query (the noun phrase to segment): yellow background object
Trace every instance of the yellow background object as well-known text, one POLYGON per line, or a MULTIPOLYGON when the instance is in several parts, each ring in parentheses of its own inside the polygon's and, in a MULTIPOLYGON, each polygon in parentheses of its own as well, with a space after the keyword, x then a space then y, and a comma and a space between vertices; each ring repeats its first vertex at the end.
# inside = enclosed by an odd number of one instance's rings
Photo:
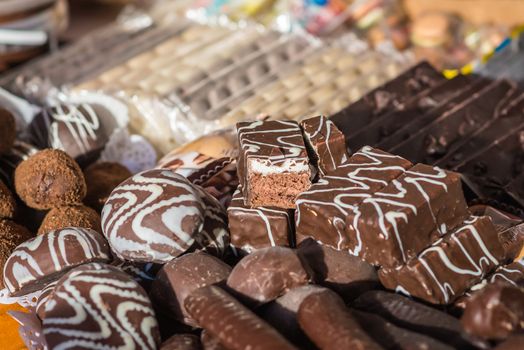
POLYGON ((18 328, 19 330, 19 325, 11 316, 6 313, 9 311, 28 311, 17 304, 8 305, 0 304, 0 349, 5 350, 14 350, 27 349, 19 335, 18 328))

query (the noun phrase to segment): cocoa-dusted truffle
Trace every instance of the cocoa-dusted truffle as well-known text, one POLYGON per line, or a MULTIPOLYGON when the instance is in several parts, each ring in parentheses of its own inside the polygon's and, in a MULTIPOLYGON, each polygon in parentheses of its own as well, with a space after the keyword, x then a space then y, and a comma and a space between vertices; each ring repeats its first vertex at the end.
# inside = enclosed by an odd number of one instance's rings
POLYGON ((99 214, 91 208, 81 205, 76 205, 74 206, 67 206, 54 208, 49 211, 45 217, 38 231, 38 235, 54 230, 69 227, 76 227, 92 229, 102 234, 101 225, 101 219, 99 214))
MULTIPOLYGON (((3 269, 5 263, 13 251, 18 245, 31 238, 32 234, 24 227, 17 224, 9 220, 0 219, 0 269, 4 270, 3 269)), ((3 279, 0 279, 0 288, 4 288, 3 279)))
POLYGON ((15 120, 12 114, 8 111, 0 107, 0 154, 4 154, 11 149, 14 143, 16 136, 16 127, 15 120))
POLYGON ((15 200, 13 196, 10 191, 4 183, 0 179, 0 218, 4 218, 9 219, 13 218, 15 212, 16 204, 15 200))
POLYGON ((86 168, 84 172, 85 179, 87 186, 87 194, 84 201, 87 205, 95 209, 100 212, 113 189, 128 178, 132 176, 131 172, 124 166, 118 163, 108 162, 102 162, 98 163, 95 163, 86 168))
POLYGON ((38 152, 21 163, 15 171, 15 188, 17 193, 24 202, 31 208, 43 210, 61 206, 79 204, 86 195, 86 184, 82 171, 76 162, 63 151, 50 149, 46 149, 38 152))

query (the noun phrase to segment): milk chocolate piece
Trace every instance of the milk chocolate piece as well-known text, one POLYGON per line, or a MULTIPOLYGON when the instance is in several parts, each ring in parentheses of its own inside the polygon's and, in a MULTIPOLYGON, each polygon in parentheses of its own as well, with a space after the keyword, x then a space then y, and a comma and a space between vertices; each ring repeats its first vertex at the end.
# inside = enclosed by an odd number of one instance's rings
POLYGON ((496 283, 486 286, 474 294, 467 302, 461 321, 466 331, 476 336, 488 339, 503 339, 507 337, 512 333, 524 330, 524 288, 501 283, 496 283))
POLYGON ((441 169, 422 164, 417 164, 385 187, 364 200, 356 210, 356 215, 346 220, 347 225, 353 225, 355 234, 352 238, 352 247, 350 251, 372 264, 390 268, 399 266, 405 263, 419 252, 451 230, 469 215, 463 194, 459 174, 448 172, 441 169))
POLYGON ((191 293, 186 299, 184 303, 186 309, 192 318, 196 320, 199 326, 203 328, 220 341, 226 348, 236 350, 243 350, 247 348, 260 350, 265 349, 296 349, 282 335, 260 318, 230 295, 223 290, 216 286, 208 286, 197 290, 191 293))
POLYGON ((198 350, 202 349, 199 337, 195 335, 191 334, 175 334, 167 340, 160 345, 160 350, 198 350))
POLYGON ((187 254, 172 260, 162 267, 152 285, 151 296, 154 305, 156 309, 167 314, 176 319, 190 325, 195 325, 195 321, 190 316, 184 307, 184 300, 195 290, 202 287, 218 283, 225 282, 231 271, 231 267, 218 259, 208 254, 201 252, 187 254))
POLYGON ((346 150, 344 135, 340 132, 332 121, 323 116, 318 116, 304 120, 300 123, 309 153, 313 163, 318 169, 321 175, 327 175, 335 171, 341 165, 348 161, 348 156, 346 150))
POLYGON ((0 154, 4 154, 8 152, 13 146, 16 138, 16 126, 15 119, 11 112, 3 108, 0 108, 0 154))
POLYGON ((320 349, 382 349, 365 332, 354 319, 347 309, 342 299, 335 293, 329 290, 325 290, 319 292, 313 293, 306 297, 299 307, 298 314, 298 320, 301 327, 307 335, 320 349))
POLYGON ((233 197, 230 205, 227 210, 230 234, 232 246, 244 253, 249 253, 257 249, 273 246, 277 246, 294 247, 294 236, 293 211, 288 209, 284 209, 273 207, 250 207, 245 205, 241 186, 239 186, 233 197))
POLYGON ((38 234, 43 234, 51 231, 68 227, 75 227, 92 229, 102 234, 101 225, 101 219, 99 214, 94 210, 88 207, 81 205, 75 206, 66 206, 54 208, 49 211, 44 218, 38 230, 38 234))
POLYGON ((466 220, 462 226, 447 234, 428 248, 424 250, 416 257, 412 259, 405 265, 398 268, 380 268, 379 273, 380 282, 387 288, 393 290, 437 304, 449 304, 493 270, 504 260, 504 250, 498 239, 497 233, 489 217, 471 217, 466 220))
POLYGON ((87 187, 87 193, 84 201, 87 205, 100 212, 112 191, 114 189, 121 183, 128 178, 132 176, 131 172, 124 166, 118 163, 106 162, 99 162, 91 165, 84 170, 84 175, 87 187))
POLYGON ((8 187, 4 183, 0 178, 0 219, 11 219, 14 217, 16 208, 16 202, 14 197, 8 187))
POLYGON ((296 214, 296 232, 297 244, 309 236, 336 249, 348 249, 353 245, 354 227, 345 223, 355 216, 354 208, 366 198, 370 197, 373 193, 383 188, 392 180, 401 175, 404 171, 412 166, 410 162, 400 157, 366 146, 351 156, 346 164, 338 168, 336 174, 324 177, 314 184, 306 191, 299 195, 296 202, 297 209, 296 214))
POLYGON ((302 192, 308 189, 311 184, 311 174, 308 157, 301 130, 297 123, 293 121, 256 121, 254 122, 242 122, 237 124, 240 152, 238 163, 239 178, 245 195, 245 204, 251 206, 272 206, 291 209, 295 207, 295 199, 302 192))
POLYGON ((243 258, 233 269, 227 280, 227 286, 249 301, 253 301, 259 303, 265 303, 273 300, 282 295, 291 289, 303 285, 308 284, 310 280, 309 266, 304 265, 295 251, 291 249, 282 247, 270 247, 260 249, 243 258))
POLYGON ((315 282, 333 290, 338 294, 346 301, 352 300, 362 293, 368 290, 378 288, 380 285, 375 268, 368 263, 355 256, 351 255, 345 250, 337 250, 325 245, 320 244, 312 239, 308 239, 300 243, 297 251, 302 260, 307 262, 313 271, 315 282))

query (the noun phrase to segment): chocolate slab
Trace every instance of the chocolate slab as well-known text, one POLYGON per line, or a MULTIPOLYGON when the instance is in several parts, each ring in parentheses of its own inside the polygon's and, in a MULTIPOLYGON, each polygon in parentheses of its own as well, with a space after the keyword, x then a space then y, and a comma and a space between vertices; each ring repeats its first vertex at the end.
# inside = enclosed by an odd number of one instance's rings
POLYGON ((295 207, 296 196, 311 186, 311 171, 309 165, 309 161, 301 130, 297 123, 293 121, 276 121, 267 121, 243 122, 237 124, 240 153, 238 163, 239 180, 242 185, 246 205, 253 206, 273 206, 291 209, 295 207))
POLYGON ((296 202, 296 232, 297 244, 308 237, 312 238, 336 249, 348 249, 354 244, 351 240, 354 235, 354 228, 346 224, 346 219, 354 217, 355 207, 365 199, 375 192, 383 188, 392 180, 401 175, 404 171, 412 166, 410 162, 400 157, 366 146, 349 158, 348 163, 340 167, 335 174, 321 178, 318 182, 312 185, 309 189, 298 196, 296 202))
POLYGON ((300 326, 310 339, 321 349, 357 349, 376 350, 381 349, 354 319, 347 309, 342 299, 335 293, 329 290, 325 290, 319 292, 313 293, 306 297, 300 305, 298 312, 298 319, 300 326))
POLYGON ((260 318, 230 295, 223 290, 216 286, 209 286, 196 290, 187 297, 184 304, 191 317, 196 320, 200 327, 206 330, 214 337, 218 339, 226 348, 236 350, 242 350, 247 348, 260 350, 265 349, 296 349, 282 335, 260 318))
POLYGON ((310 158, 319 171, 321 176, 327 175, 334 172, 341 165, 347 163, 349 155, 347 155, 344 135, 337 128, 332 121, 323 116, 318 116, 301 121, 300 125, 303 131, 310 158))
POLYGON ((394 109, 399 109, 403 107, 404 103, 418 93, 439 83, 444 79, 437 71, 426 62, 422 62, 382 86, 375 89, 357 101, 331 117, 331 119, 339 129, 343 132, 347 139, 353 134, 364 128, 375 119, 394 109))
POLYGON ((488 217, 471 217, 465 221, 463 225, 452 232, 447 234, 428 248, 420 252, 417 257, 412 259, 405 265, 399 268, 380 268, 379 273, 380 282, 388 289, 397 291, 410 296, 417 297, 434 304, 449 304, 502 263, 504 258, 504 250, 498 239, 496 230, 488 217))
POLYGON ((347 225, 353 225, 355 234, 352 241, 351 252, 372 264, 390 268, 400 266, 455 227, 469 215, 463 194, 459 174, 447 172, 439 168, 421 164, 417 164, 391 183, 371 196, 364 199, 362 203, 356 210, 356 214, 345 221, 347 225))
POLYGON ((257 249, 272 246, 294 247, 294 234, 293 211, 288 209, 284 209, 273 207, 258 207, 254 208, 245 205, 244 198, 241 185, 234 194, 230 205, 227 210, 229 228, 232 246, 239 250, 242 254, 251 252, 257 249))

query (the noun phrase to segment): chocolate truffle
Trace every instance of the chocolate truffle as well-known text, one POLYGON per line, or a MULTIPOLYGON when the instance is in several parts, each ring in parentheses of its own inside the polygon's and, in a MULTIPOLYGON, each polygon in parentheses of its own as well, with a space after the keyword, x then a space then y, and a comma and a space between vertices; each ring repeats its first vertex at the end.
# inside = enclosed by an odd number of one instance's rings
POLYGON ((0 107, 0 154, 4 154, 8 152, 12 148, 15 141, 16 135, 16 126, 15 119, 11 112, 7 110, 0 107))
POLYGON ((75 227, 92 229, 102 234, 101 225, 101 219, 99 214, 94 210, 88 207, 81 205, 77 205, 75 206, 67 206, 54 208, 49 211, 46 215, 38 230, 38 234, 43 234, 55 230, 68 227, 75 227))
POLYGON ((105 162, 91 164, 84 170, 84 174, 87 187, 87 193, 83 203, 100 212, 113 189, 128 178, 132 176, 131 172, 124 166, 119 163, 105 162))
POLYGON ((198 350, 202 349, 199 337, 195 335, 191 334, 175 334, 167 340, 160 345, 160 350, 198 350))
POLYGON ((153 309, 146 293, 131 277, 114 267, 104 264, 92 263, 75 268, 61 278, 57 284, 46 305, 42 331, 48 346, 53 349, 66 348, 74 344, 79 347, 84 343, 86 347, 97 348, 104 348, 157 349, 160 344, 160 333, 153 309))
MULTIPOLYGON (((18 245, 33 237, 33 236, 26 228, 15 223, 9 220, 0 219, 0 267, 3 271, 6 261, 18 245)), ((0 279, 0 288, 4 288, 4 284, 3 279, 0 279)))
POLYGON ((256 251, 242 259, 233 269, 227 281, 227 285, 233 290, 249 300, 259 303, 265 303, 274 300, 291 289, 309 283, 310 279, 309 267, 303 264, 294 250, 283 247, 268 247, 256 251))
POLYGON ((40 235, 24 242, 15 249, 5 264, 3 272, 4 282, 9 291, 13 295, 23 295, 40 289, 49 283, 58 279, 69 270, 79 265, 91 262, 109 262, 111 258, 109 246, 102 235, 93 230, 81 228, 65 228, 40 235))
POLYGON ((64 152, 59 150, 46 149, 38 152, 19 164, 15 171, 15 185, 16 191, 20 198, 31 208, 42 210, 49 209, 54 207, 77 204, 81 203, 86 194, 86 184, 82 171, 76 162, 64 152))
POLYGON ((0 218, 8 219, 12 219, 14 216, 16 207, 16 203, 14 198, 12 194, 6 185, 0 179, 0 218))
POLYGON ((194 321, 188 314, 184 307, 184 300, 193 291, 202 287, 218 283, 225 282, 231 271, 231 267, 220 260, 208 254, 201 252, 196 252, 184 255, 174 259, 169 262, 162 267, 152 285, 151 296, 153 303, 157 309, 167 313, 176 319, 190 325, 195 325, 194 321))

